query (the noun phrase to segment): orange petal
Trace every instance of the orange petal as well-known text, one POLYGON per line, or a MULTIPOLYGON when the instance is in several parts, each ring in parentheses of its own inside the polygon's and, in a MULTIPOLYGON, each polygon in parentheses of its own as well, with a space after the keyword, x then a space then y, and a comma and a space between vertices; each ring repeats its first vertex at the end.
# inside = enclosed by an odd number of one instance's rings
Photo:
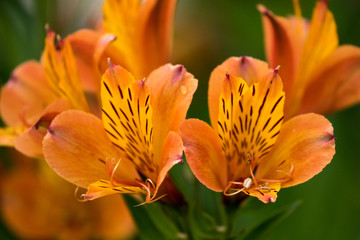
POLYGON ((226 188, 228 180, 227 171, 227 160, 223 154, 219 139, 214 130, 209 125, 202 121, 195 119, 189 119, 182 122, 179 129, 179 133, 183 141, 185 154, 188 163, 192 171, 198 180, 213 191, 221 192, 226 188))
POLYGON ((60 114, 53 120, 45 137, 43 143, 43 151, 45 159, 52 168, 61 176, 72 183, 85 188, 90 184, 100 179, 110 179, 109 173, 106 170, 106 161, 113 159, 117 160, 121 159, 117 172, 119 179, 128 180, 132 181, 138 177, 137 173, 132 164, 127 161, 116 149, 114 145, 109 140, 103 127, 101 120, 90 114, 84 112, 73 110, 69 110, 60 114))
POLYGON ((43 112, 41 116, 34 125, 19 135, 15 140, 14 144, 16 149, 25 155, 29 157, 40 158, 43 156, 42 149, 42 141, 46 133, 48 127, 53 119, 61 112, 72 108, 72 106, 66 101, 62 99, 59 99, 47 106, 47 107, 43 112))
POLYGON ((284 82, 284 89, 287 94, 291 94, 295 74, 303 45, 304 44, 302 35, 306 34, 304 24, 302 19, 294 18, 296 19, 288 19, 276 16, 262 5, 258 5, 258 10, 262 13, 262 17, 264 33, 265 51, 266 49, 266 57, 269 63, 270 67, 274 68, 280 65, 281 67, 281 75, 284 82), (296 25, 300 22, 300 25, 296 25))
POLYGON ((161 156, 161 164, 159 167, 160 172, 159 173, 156 183, 156 189, 153 195, 153 198, 155 198, 159 188, 164 180, 169 170, 175 165, 182 162, 183 143, 180 137, 177 133, 173 132, 169 132, 169 133, 165 141, 163 149, 161 156))
POLYGON ((347 107, 359 102, 360 100, 360 48, 349 45, 342 46, 337 49, 328 57, 320 65, 311 75, 309 79, 309 83, 305 91, 300 111, 301 113, 314 112, 324 114, 329 114, 347 107))
POLYGON ((151 98, 150 103, 153 110, 152 118, 154 130, 154 153, 156 154, 155 158, 160 160, 160 155, 165 139, 170 131, 174 131, 177 132, 181 121, 185 118, 198 83, 192 74, 188 73, 182 65, 174 65, 167 64, 152 72, 149 76, 146 82, 150 89, 151 98))
POLYGON ((177 0, 148 0, 141 3, 139 14, 139 34, 137 37, 140 41, 139 46, 141 47, 141 51, 143 58, 142 66, 144 67, 143 74, 145 76, 149 74, 154 69, 169 61, 169 56, 172 43, 173 21, 177 0))
POLYGON ((307 181, 320 172, 331 160, 335 152, 335 142, 332 125, 328 120, 320 115, 311 113, 309 114, 299 115, 289 120, 284 123, 275 146, 269 154, 265 156, 256 173, 256 177, 274 180, 281 179, 289 179, 282 184, 282 187, 290 187, 307 181))
POLYGON ((225 74, 228 73, 233 76, 240 77, 247 82, 248 86, 249 85, 256 82, 268 73, 273 71, 271 70, 266 62, 249 57, 231 57, 225 61, 220 65, 214 69, 210 76, 209 85, 208 100, 211 123, 213 127, 217 126, 219 106, 219 98, 223 88, 223 82, 225 74))
POLYGON ((100 33, 87 29, 83 29, 67 36, 65 40, 69 42, 71 46, 73 52, 82 86, 85 91, 93 92, 98 91, 99 87, 99 76, 97 71, 97 67, 94 56, 97 49, 97 44, 101 36, 100 33))
POLYGON ((51 102, 56 99, 52 93, 45 79, 44 70, 40 64, 35 61, 28 61, 18 66, 14 71, 13 71, 9 80, 6 85, 2 88, 0 104, 1 114, 3 121, 9 126, 31 126, 39 117, 44 108, 51 102))

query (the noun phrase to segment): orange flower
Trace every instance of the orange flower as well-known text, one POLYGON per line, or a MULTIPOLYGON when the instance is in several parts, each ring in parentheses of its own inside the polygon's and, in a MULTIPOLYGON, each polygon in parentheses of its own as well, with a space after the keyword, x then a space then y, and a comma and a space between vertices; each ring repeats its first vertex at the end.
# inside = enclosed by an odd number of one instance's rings
POLYGON ((146 80, 136 81, 132 75, 123 68, 111 65, 102 78, 101 94, 103 116, 102 121, 95 116, 81 111, 71 110, 63 112, 54 118, 43 141, 43 150, 46 161, 60 176, 81 187, 88 188, 84 198, 88 200, 115 193, 146 193, 146 202, 155 201, 159 188, 168 172, 173 165, 181 162, 183 147, 181 139, 176 132, 180 123, 185 117, 194 92, 197 86, 197 80, 180 65, 174 66, 167 64, 153 71, 146 80))
POLYGON ((1 194, 1 199, 0 204, 3 221, 12 231, 17 236, 23 239, 87 239, 91 238, 102 239, 126 239, 135 233, 135 226, 129 211, 124 201, 121 196, 114 196, 91 203, 81 203, 74 198, 74 186, 57 176, 44 162, 28 159, 16 152, 11 155, 13 162, 15 168, 11 171, 1 174, 0 188, 1 194))
POLYGON ((1 130, 1 135, 0 140, 4 145, 11 146, 15 146, 16 149, 30 157, 42 157, 41 143, 42 139, 46 132, 46 128, 54 117, 62 111, 72 108, 81 109, 87 111, 97 109, 98 105, 89 104, 86 98, 96 95, 95 78, 97 73, 94 69, 93 65, 89 63, 87 57, 94 51, 95 45, 89 46, 88 41, 95 42, 96 37, 86 30, 82 30, 70 35, 65 39, 58 38, 55 44, 55 33, 48 29, 45 41, 45 49, 42 58, 42 65, 34 61, 29 61, 22 64, 15 69, 6 85, 2 88, 0 101, 2 117, 8 127, 1 130), (89 48, 86 49, 78 42, 81 42, 89 48))
POLYGON ((296 17, 285 18, 276 16, 260 4, 259 9, 263 15, 263 20, 265 36, 265 43, 267 59, 271 67, 281 66, 281 75, 284 80, 284 88, 287 98, 285 105, 285 119, 289 118, 299 113, 315 112, 322 114, 328 114, 342 109, 355 104, 360 101, 360 48, 350 45, 338 46, 338 38, 336 30, 336 24, 332 14, 327 8, 327 1, 318 1, 314 10, 311 22, 309 23, 301 17, 301 11, 297 0, 294 0, 296 17))
POLYGON ((271 71, 265 62, 247 57, 229 59, 215 69, 211 75, 209 86, 209 108, 211 121, 213 128, 204 122, 196 119, 185 120, 180 126, 179 133, 183 141, 186 158, 193 173, 207 187, 215 191, 222 192, 226 195, 231 195, 242 192, 255 197, 264 202, 274 202, 281 187, 289 187, 305 182, 321 171, 331 160, 335 152, 335 146, 332 126, 323 116, 311 113, 297 116, 283 123, 285 96, 280 78, 277 73, 278 69, 271 71))

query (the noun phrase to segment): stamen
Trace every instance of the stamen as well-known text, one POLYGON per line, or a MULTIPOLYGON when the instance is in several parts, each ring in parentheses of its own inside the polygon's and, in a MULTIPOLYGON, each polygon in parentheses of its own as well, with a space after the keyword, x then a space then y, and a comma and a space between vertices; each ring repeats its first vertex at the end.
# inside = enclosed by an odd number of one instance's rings
POLYGON ((114 175, 118 167, 121 160, 121 158, 120 158, 115 166, 112 171, 110 177, 110 183, 113 187, 114 186, 113 182, 114 178, 114 175))

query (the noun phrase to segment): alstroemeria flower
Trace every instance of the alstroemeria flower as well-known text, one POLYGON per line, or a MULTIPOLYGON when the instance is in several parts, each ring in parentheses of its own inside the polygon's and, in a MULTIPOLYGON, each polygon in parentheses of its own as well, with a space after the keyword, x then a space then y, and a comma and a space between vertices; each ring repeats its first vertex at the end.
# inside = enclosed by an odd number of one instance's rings
POLYGON ((180 65, 173 66, 169 64, 163 66, 153 71, 146 80, 136 81, 132 74, 119 66, 114 66, 109 62, 110 66, 102 78, 101 94, 102 104, 102 121, 94 115, 81 111, 71 110, 63 112, 54 118, 43 141, 43 150, 46 161, 60 176, 75 184, 88 190, 84 197, 88 200, 115 193, 141 193, 146 194, 146 202, 154 201, 158 197, 158 191, 168 172, 173 165, 181 162, 183 147, 181 139, 176 132, 180 123, 185 117, 194 92, 197 86, 197 80, 180 65))
POLYGON ((88 203, 81 203, 74 198, 74 186, 62 179, 44 162, 26 158, 17 152, 10 155, 14 165, 12 171, 2 173, 0 177, 0 204, 2 219, 9 229, 18 237, 22 239, 87 239, 91 238, 100 239, 127 239, 135 233, 135 226, 130 213, 122 196, 114 196, 94 202, 88 203))
MULTIPOLYGON (((171 40, 174 14, 177 0, 106 0, 103 7, 104 21, 104 32, 112 34, 117 38, 109 47, 113 50, 108 51, 113 63, 120 65, 128 70, 138 79, 145 77, 154 69, 168 62, 169 55, 171 47, 171 40)), ((105 36, 104 42, 113 40, 105 36)))
POLYGON ((231 58, 215 69, 211 76, 209 84, 209 108, 212 127, 202 121, 195 119, 186 120, 180 125, 179 132, 184 144, 185 155, 191 169, 200 182, 214 191, 222 192, 226 195, 231 195, 242 192, 255 197, 266 203, 275 201, 280 188, 293 186, 308 180, 321 171, 331 160, 335 152, 335 144, 332 125, 322 116, 315 114, 306 114, 297 116, 283 123, 285 95, 283 89, 282 82, 278 74, 278 69, 270 70, 265 62, 247 57, 231 58))
POLYGON ((2 88, 0 101, 2 118, 8 127, 1 130, 1 141, 4 145, 13 146, 18 150, 28 156, 35 157, 42 157, 41 143, 47 127, 55 116, 62 111, 73 108, 88 111, 98 109, 98 105, 90 104, 95 101, 88 101, 87 97, 96 96, 95 77, 98 74, 92 64, 88 63, 88 56, 95 51, 95 42, 97 38, 93 35, 92 46, 89 46, 90 32, 86 30, 82 30, 70 35, 65 39, 58 38, 55 42, 55 33, 48 29, 45 41, 45 48, 42 58, 42 65, 34 61, 29 61, 22 64, 14 70, 8 83, 2 88), (84 46, 88 46, 87 50, 84 46))
POLYGON ((350 45, 339 46, 335 20, 332 14, 327 7, 327 1, 321 1, 317 2, 312 18, 310 23, 301 18, 301 12, 298 1, 294 0, 296 16, 288 18, 278 17, 261 5, 258 7, 263 15, 266 55, 271 68, 281 65, 281 75, 284 80, 284 88, 287 98, 285 105, 285 118, 287 119, 297 114, 301 113, 314 112, 322 114, 328 114, 342 109, 360 102, 360 48, 350 45))

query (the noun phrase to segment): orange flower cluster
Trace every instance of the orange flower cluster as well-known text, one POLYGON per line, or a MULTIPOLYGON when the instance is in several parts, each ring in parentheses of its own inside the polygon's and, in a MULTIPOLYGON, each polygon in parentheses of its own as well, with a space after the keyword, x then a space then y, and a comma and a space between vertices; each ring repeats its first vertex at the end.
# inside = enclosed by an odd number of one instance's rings
MULTIPOLYGON (((66 201, 72 210, 69 219, 86 210, 91 227, 92 211, 98 211, 96 205, 76 207, 69 196, 72 186, 53 175, 53 171, 74 185, 87 190, 81 200, 91 200, 108 195, 121 193, 136 196, 140 204, 160 200, 171 204, 179 193, 168 173, 173 166, 183 162, 183 153, 195 177, 209 189, 230 196, 241 193, 256 197, 264 203, 275 202, 280 189, 306 182, 321 171, 331 160, 336 151, 332 124, 322 116, 360 102, 360 48, 353 46, 338 46, 335 21, 325 1, 318 1, 311 22, 302 19, 299 6, 295 0, 296 16, 289 18, 277 17, 263 6, 258 6, 263 18, 267 62, 248 57, 231 57, 213 70, 209 82, 208 102, 211 125, 197 119, 185 119, 198 82, 182 65, 168 64, 171 46, 172 24, 177 0, 105 0, 103 10, 104 18, 100 31, 81 30, 62 39, 47 27, 44 51, 40 62, 28 61, 17 67, 6 85, 2 88, 0 103, 2 118, 7 126, 0 130, 0 143, 4 146, 12 146, 22 153, 41 162, 41 171, 30 167, 28 163, 19 165, 18 177, 9 176, 2 179, 2 190, 4 197, 14 195, 25 202, 51 201, 65 214, 64 206, 57 203, 66 201), (36 190, 35 195, 17 191, 29 185, 36 190), (61 198, 55 189, 61 189, 61 198)), ((115 204, 123 214, 117 214, 118 223, 131 226, 110 236, 94 231, 101 237, 128 236, 134 232, 134 226, 120 195, 116 201, 112 198, 97 202, 103 210, 103 222, 97 218, 97 226, 116 227, 107 223, 106 217, 115 218, 113 211, 115 204)), ((33 216, 27 206, 15 206, 4 200, 2 206, 6 216, 17 230, 30 237, 54 237, 54 235, 38 235, 37 227, 26 228, 23 222, 33 216)), ((55 214, 46 216, 54 223, 59 217, 55 214)), ((47 210, 33 210, 43 214, 47 210)), ((43 228, 44 222, 39 222, 39 228, 43 228)))

